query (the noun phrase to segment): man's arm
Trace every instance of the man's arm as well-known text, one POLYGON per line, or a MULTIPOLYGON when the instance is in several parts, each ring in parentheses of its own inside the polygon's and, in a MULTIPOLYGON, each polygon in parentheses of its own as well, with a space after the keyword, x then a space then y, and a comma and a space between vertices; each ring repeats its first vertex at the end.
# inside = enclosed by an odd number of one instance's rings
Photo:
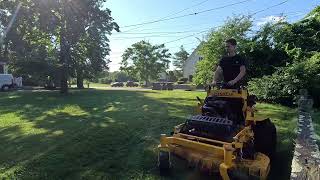
POLYGON ((235 84, 243 78, 246 73, 246 68, 243 64, 241 67, 240 65, 240 72, 236 78, 235 79, 228 82, 228 85, 232 85, 231 86, 235 84))
POLYGON ((221 67, 222 66, 217 66, 217 68, 214 74, 212 84, 214 85, 218 82, 222 81, 223 79, 223 71, 221 67))

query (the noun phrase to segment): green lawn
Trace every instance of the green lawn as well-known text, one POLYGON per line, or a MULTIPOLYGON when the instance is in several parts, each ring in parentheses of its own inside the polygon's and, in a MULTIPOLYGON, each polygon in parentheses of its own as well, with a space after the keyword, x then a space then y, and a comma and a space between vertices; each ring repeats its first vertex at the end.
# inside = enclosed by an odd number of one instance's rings
MULTIPOLYGON (((195 96, 205 97, 205 92, 171 91, 144 91, 98 90, 92 89, 88 90, 72 90, 69 96, 62 96, 57 92, 18 92, 0 93, 0 178, 17 179, 144 179, 160 179, 156 164, 157 160, 156 148, 159 142, 159 134, 171 132, 173 126, 184 121, 186 116, 192 114, 196 103, 195 96)), ((290 162, 292 157, 294 132, 296 121, 296 111, 282 106, 263 104, 259 104, 258 109, 265 109, 262 113, 271 117, 277 126, 279 140, 278 145, 278 157, 271 173, 272 179, 288 179, 290 162)), ((180 160, 174 163, 175 169, 174 174, 164 179, 209 179, 209 176, 202 175, 198 172, 188 169, 186 163, 180 160)))

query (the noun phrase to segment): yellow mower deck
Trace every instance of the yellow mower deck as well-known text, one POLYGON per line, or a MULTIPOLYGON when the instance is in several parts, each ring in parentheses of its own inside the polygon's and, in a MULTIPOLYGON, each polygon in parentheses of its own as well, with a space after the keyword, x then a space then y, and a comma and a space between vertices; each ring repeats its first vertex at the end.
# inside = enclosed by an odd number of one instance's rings
MULTIPOLYGON (((263 118, 254 117, 254 107, 247 106, 247 100, 248 94, 246 90, 239 90, 223 89, 208 92, 207 96, 212 95, 223 97, 239 98, 243 99, 243 106, 242 111, 245 117, 245 124, 233 138, 233 142, 227 142, 180 133, 180 130, 183 124, 179 125, 174 128, 174 134, 169 137, 162 133, 160 140, 160 145, 158 146, 159 152, 166 152, 170 155, 173 154, 185 159, 190 163, 196 165, 201 168, 209 170, 212 172, 219 172, 221 176, 224 180, 230 179, 229 175, 236 171, 244 173, 250 176, 258 177, 260 179, 267 179, 270 168, 270 160, 268 156, 260 152, 255 153, 254 159, 242 159, 237 152, 242 152, 243 144, 254 139, 254 134, 250 125, 255 123, 257 121, 262 121, 263 118)), ((198 108, 200 114, 203 103, 199 103, 198 108)))

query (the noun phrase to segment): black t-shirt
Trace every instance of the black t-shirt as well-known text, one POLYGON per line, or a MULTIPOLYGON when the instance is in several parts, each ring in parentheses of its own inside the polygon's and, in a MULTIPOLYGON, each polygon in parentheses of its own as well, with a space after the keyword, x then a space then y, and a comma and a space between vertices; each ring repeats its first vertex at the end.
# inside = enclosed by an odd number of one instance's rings
POLYGON ((236 54, 235 56, 229 57, 228 56, 222 57, 222 58, 219 62, 219 66, 221 67, 223 71, 224 81, 227 82, 228 82, 236 78, 240 72, 240 67, 243 66, 247 66, 247 64, 244 58, 243 59, 240 55, 236 54))

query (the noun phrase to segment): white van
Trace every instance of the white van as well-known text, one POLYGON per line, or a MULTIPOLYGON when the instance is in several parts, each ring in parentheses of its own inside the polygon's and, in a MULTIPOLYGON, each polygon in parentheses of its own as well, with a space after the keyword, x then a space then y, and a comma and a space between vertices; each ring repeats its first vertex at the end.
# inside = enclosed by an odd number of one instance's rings
POLYGON ((13 88, 14 84, 14 79, 12 75, 13 74, 0 74, 0 89, 3 91, 7 91, 11 88, 13 88))

